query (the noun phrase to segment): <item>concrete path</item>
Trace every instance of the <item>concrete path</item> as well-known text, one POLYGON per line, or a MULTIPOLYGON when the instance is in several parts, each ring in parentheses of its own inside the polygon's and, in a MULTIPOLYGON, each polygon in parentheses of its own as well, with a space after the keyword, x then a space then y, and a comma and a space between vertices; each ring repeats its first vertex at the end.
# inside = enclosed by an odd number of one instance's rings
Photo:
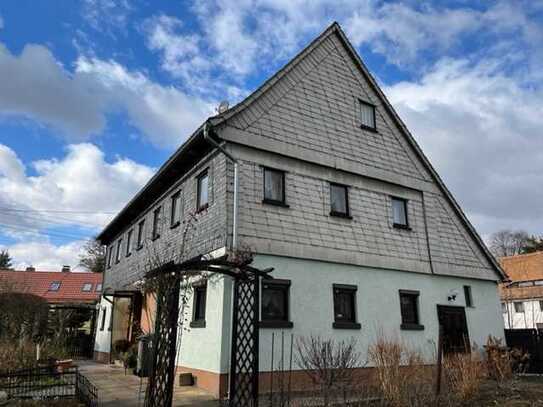
MULTIPOLYGON (((128 371, 126 375, 123 368, 97 363, 90 361, 77 361, 80 372, 92 382, 98 389, 100 404, 101 407, 136 407, 144 405, 146 383, 146 379, 141 379, 128 371)), ((174 390, 174 399, 173 406, 218 407, 220 403, 210 395, 202 390, 195 387, 184 387, 176 386, 174 390)))

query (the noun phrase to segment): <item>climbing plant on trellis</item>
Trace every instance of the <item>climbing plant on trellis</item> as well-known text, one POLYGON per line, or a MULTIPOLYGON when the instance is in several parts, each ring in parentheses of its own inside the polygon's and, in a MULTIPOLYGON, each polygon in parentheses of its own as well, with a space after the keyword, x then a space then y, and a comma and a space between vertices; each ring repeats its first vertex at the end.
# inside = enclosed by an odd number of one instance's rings
POLYGON ((182 307, 185 297, 179 293, 181 282, 185 278, 206 275, 210 273, 228 276, 234 280, 233 325, 229 398, 228 405, 239 407, 255 407, 258 403, 258 326, 259 282, 260 278, 272 278, 268 275, 273 269, 260 270, 251 266, 253 255, 247 251, 238 251, 230 256, 226 255, 214 259, 204 256, 198 256, 180 263, 172 261, 147 272, 146 279, 155 288, 157 299, 157 311, 155 326, 153 364, 145 401, 145 407, 170 407, 172 402, 176 363, 178 328, 180 301, 182 307))

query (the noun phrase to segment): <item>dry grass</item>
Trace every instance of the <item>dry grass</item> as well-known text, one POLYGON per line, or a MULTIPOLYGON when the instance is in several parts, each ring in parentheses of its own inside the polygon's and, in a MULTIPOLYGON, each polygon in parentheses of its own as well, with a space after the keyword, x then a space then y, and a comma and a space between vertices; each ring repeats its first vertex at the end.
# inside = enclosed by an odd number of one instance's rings
POLYGON ((375 379, 379 395, 387 406, 395 407, 431 405, 433 397, 432 390, 432 381, 429 370, 421 353, 408 347, 397 339, 390 339, 380 335, 374 344, 369 347, 368 352, 369 360, 375 368, 375 379))
POLYGON ((486 376, 486 366, 482 358, 478 349, 474 348, 471 353, 458 353, 446 356, 443 362, 443 369, 444 375, 451 393, 462 402, 466 402, 472 399, 477 395, 486 376))

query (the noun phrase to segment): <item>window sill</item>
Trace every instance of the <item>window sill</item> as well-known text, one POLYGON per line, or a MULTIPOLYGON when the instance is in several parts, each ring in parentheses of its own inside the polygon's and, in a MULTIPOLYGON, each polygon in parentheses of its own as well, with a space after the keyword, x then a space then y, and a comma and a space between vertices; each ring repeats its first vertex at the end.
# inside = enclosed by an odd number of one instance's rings
POLYGON ((410 231, 413 229, 408 225, 394 223, 393 226, 396 229, 406 230, 410 231))
POLYGON ((170 229, 174 229, 178 227, 179 225, 180 227, 180 221, 178 221, 176 222, 172 224, 171 223, 170 229))
POLYGON ((206 321, 204 320, 195 320, 190 322, 190 327, 193 328, 205 328, 206 326, 206 321))
POLYGON ((364 130, 369 131, 376 133, 377 133, 377 129, 376 128, 367 126, 363 124, 360 124, 360 128, 364 130))
POLYGON ((207 202, 205 205, 201 206, 198 209, 197 207, 196 213, 200 213, 205 211, 209 208, 209 204, 207 202))
POLYGON ((331 326, 335 329, 352 329, 357 330, 361 329, 361 325, 360 323, 350 322, 334 322, 331 326))
POLYGON ((265 320, 259 322, 259 328, 292 328, 294 324, 290 321, 277 321, 265 320))
POLYGON ((329 216, 335 217, 347 219, 354 219, 349 214, 345 214, 345 213, 331 211, 329 214, 331 215, 329 216))
POLYGON ((160 235, 160 234, 155 235, 157 236, 153 236, 151 240, 154 241, 158 240, 161 236, 160 235))
POLYGON ((284 202, 267 199, 263 199, 262 202, 262 203, 271 205, 278 206, 286 208, 289 208, 290 206, 284 202))
POLYGON ((418 330, 416 331, 424 330, 424 325, 419 324, 407 323, 402 323, 400 327, 403 330, 418 330))
POLYGON ((127 257, 127 258, 131 256, 133 254, 130 252, 126 254, 125 257, 127 257))
POLYGON ((143 249, 144 245, 143 247, 143 244, 139 245, 136 249, 136 251, 138 251, 142 249, 143 249))

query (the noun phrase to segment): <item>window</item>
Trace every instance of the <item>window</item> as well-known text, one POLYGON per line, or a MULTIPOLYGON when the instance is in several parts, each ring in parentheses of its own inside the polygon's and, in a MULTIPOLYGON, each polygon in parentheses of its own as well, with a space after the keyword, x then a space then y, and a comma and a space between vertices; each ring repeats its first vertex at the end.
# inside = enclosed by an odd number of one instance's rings
POLYGON ((102 312, 100 326, 100 330, 103 331, 105 327, 105 322, 107 310, 105 307, 101 309, 102 312))
POLYGON ((53 292, 59 291, 61 284, 62 283, 58 281, 54 281, 53 283, 52 281, 49 287, 49 291, 55 291, 53 292))
POLYGON ((209 182, 208 171, 206 170, 198 176, 197 181, 197 211, 201 211, 207 208, 209 203, 208 186, 209 182))
POLYGON ((113 259, 114 246, 111 246, 109 249, 108 263, 108 267, 109 269, 112 265, 113 259))
POLYGON ((143 247, 143 243, 145 226, 145 220, 142 220, 138 225, 137 245, 137 248, 138 250, 142 248, 143 247))
POLYGON ((126 257, 130 256, 132 251, 133 230, 133 229, 130 229, 127 234, 126 251, 126 257))
POLYGON ((374 105, 360 100, 360 114, 361 126, 362 128, 375 131, 376 130, 375 109, 374 105))
POLYGON ((333 284, 334 319, 333 328, 342 328, 359 329, 361 325, 356 322, 356 296, 357 286, 352 285, 333 284))
POLYGON ((180 224, 181 216, 181 195, 180 191, 177 191, 171 198, 171 217, 170 215, 171 227, 173 228, 179 225, 180 224))
POLYGON ((285 173, 279 170, 264 168, 264 198, 263 202, 271 204, 286 206, 285 201, 285 173))
POLYGON ((539 301, 539 305, 540 311, 542 311, 543 313, 543 300, 541 300, 539 301))
POLYGON ((465 303, 466 307, 473 307, 473 302, 472 295, 471 286, 466 285, 462 288, 464 289, 465 303))
POLYGON ((418 304, 419 300, 419 292, 410 290, 399 290, 400 298, 401 316, 402 320, 401 329, 412 329, 419 330, 424 329, 424 326, 419 324, 419 308, 418 304))
POLYGON ((92 289, 93 284, 91 283, 84 283, 82 287, 82 291, 85 292, 90 292, 92 289))
POLYGON ((514 302, 514 309, 516 313, 524 313, 524 303, 522 302, 514 302))
POLYGON ((345 217, 349 217, 348 190, 347 186, 331 183, 330 186, 330 198, 331 208, 330 215, 335 216, 345 217))
POLYGON ((158 207, 158 208, 154 210, 153 215, 152 237, 152 240, 157 240, 160 236, 160 232, 161 212, 162 207, 158 207))
POLYGON ((263 280, 262 283, 261 316, 261 327, 277 327, 288 328, 294 326, 289 320, 289 298, 290 280, 284 280, 274 279, 272 280, 263 280))
POLYGON ((193 312, 192 321, 190 325, 192 327, 205 327, 206 296, 207 287, 207 283, 203 283, 193 286, 194 291, 193 296, 193 312))
POLYGON ((102 290, 102 283, 97 283, 95 289, 96 292, 101 292, 102 290))
POLYGON ((117 243, 116 256, 116 258, 115 262, 118 263, 120 262, 121 256, 122 239, 119 239, 117 243))
POLYGON ((535 284, 531 281, 527 281, 529 282, 520 282, 518 283, 518 287, 530 287, 534 285, 535 284))
POLYGON ((501 303, 502 313, 505 313, 503 314, 507 313, 507 307, 506 303, 501 303))
POLYGON ((408 221, 407 206, 407 200, 401 198, 397 198, 393 197, 392 200, 393 222, 393 226, 397 228, 409 229, 408 221))

